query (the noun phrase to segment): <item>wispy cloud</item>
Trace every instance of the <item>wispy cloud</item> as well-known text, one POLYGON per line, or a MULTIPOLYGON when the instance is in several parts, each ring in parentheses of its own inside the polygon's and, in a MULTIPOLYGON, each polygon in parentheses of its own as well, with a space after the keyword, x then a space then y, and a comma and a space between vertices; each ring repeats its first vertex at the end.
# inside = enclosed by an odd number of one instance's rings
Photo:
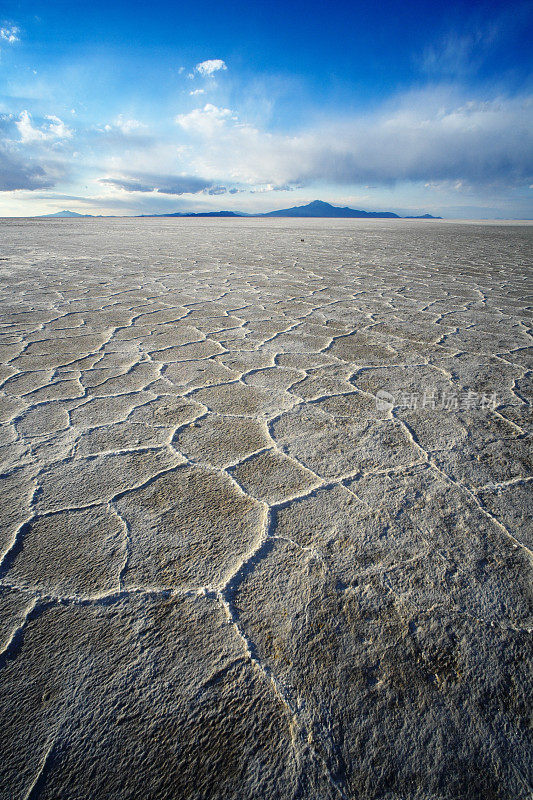
POLYGON ((415 56, 415 61, 424 73, 434 78, 450 78, 466 80, 492 60, 498 50, 506 45, 514 33, 525 26, 533 11, 533 5, 530 0, 523 2, 517 1, 504 8, 498 13, 484 14, 472 3, 471 14, 466 14, 464 19, 457 22, 455 27, 424 48, 420 56, 415 56))
POLYGON ((127 135, 137 131, 145 130, 147 126, 143 123, 135 119, 126 119, 120 114, 112 124, 106 124, 103 129, 109 132, 116 129, 127 135))
POLYGON ((478 29, 462 35, 455 32, 447 34, 438 42, 425 48, 420 59, 420 66, 425 73, 432 76, 462 77, 477 70, 489 54, 490 48, 499 33, 496 24, 482 29, 478 29))

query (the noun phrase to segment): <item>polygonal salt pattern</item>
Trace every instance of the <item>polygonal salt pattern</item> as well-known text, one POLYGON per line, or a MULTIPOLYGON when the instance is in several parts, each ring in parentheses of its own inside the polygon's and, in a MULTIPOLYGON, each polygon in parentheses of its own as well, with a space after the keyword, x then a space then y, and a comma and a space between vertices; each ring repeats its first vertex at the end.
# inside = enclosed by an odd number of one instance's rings
POLYGON ((530 794, 528 714, 531 613, 531 378, 533 347, 527 294, 531 287, 532 226, 371 220, 123 219, 1 221, 0 291, 0 799, 147 798, 314 800, 517 800, 530 794))

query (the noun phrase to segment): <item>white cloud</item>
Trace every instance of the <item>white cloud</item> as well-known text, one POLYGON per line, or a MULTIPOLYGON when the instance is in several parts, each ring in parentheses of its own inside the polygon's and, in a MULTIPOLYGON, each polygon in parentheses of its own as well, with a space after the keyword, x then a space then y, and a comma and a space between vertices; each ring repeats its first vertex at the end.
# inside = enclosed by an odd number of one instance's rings
POLYGON ((193 90, 189 92, 189 95, 192 96, 196 96, 201 95, 205 93, 205 89, 204 89, 198 88, 200 89, 193 90))
POLYGON ((64 123, 61 119, 54 115, 48 115, 44 118, 49 121, 44 123, 39 127, 34 125, 30 114, 26 109, 20 113, 19 119, 15 123, 20 135, 20 139, 22 143, 50 142, 56 140, 67 139, 72 137, 72 132, 64 123))
POLYGON ((20 31, 17 26, 5 26, 0 28, 0 40, 5 42, 12 43, 19 41, 19 35, 20 31))
POLYGON ((53 115, 45 117, 49 120, 48 131, 48 138, 53 139, 63 139, 72 137, 72 131, 65 125, 61 119, 53 115))
POLYGON ((210 59, 199 63, 195 67, 195 71, 204 77, 210 77, 216 72, 222 70, 226 70, 227 67, 224 61, 220 59, 210 59))
POLYGON ((237 120, 230 109, 218 107, 208 102, 203 108, 197 108, 186 114, 179 115, 175 118, 175 122, 186 132, 190 134, 197 134, 203 137, 210 138, 217 133, 221 132, 229 118, 237 120))

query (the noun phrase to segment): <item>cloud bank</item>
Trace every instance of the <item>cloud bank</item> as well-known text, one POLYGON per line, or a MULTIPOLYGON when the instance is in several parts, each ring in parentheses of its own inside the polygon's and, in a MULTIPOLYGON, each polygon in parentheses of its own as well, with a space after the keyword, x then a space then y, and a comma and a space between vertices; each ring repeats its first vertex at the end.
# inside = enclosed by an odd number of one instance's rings
POLYGON ((177 126, 190 137, 191 161, 196 171, 215 180, 231 178, 249 184, 298 184, 321 181, 343 185, 371 183, 389 185, 402 181, 461 181, 479 185, 529 183, 533 175, 533 97, 504 98, 482 101, 458 97, 444 87, 404 95, 374 114, 343 119, 333 123, 326 123, 294 135, 271 134, 241 121, 231 109, 208 104, 176 118, 177 126))
POLYGON ((117 114, 113 123, 94 128, 65 123, 53 113, 33 118, 27 109, 15 114, 0 116, 0 191, 24 190, 31 191, 62 186, 69 171, 77 181, 106 187, 106 196, 120 198, 123 192, 171 196, 274 191, 315 186, 314 193, 320 193, 320 186, 390 188, 398 184, 437 188, 501 198, 516 190, 525 191, 533 182, 533 97, 529 95, 494 97, 482 100, 452 86, 442 85, 399 95, 371 112, 341 116, 333 120, 310 120, 294 133, 273 132, 245 121, 235 109, 209 102, 168 119, 163 133, 129 115, 117 114))

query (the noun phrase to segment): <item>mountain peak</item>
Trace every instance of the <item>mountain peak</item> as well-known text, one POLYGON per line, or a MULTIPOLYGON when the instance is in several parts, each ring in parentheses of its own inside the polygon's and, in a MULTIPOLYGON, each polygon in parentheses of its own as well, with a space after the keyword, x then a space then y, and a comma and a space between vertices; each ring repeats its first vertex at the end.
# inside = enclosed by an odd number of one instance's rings
POLYGON ((344 218, 399 218, 398 215, 392 212, 370 212, 343 207, 335 206, 327 202, 319 200, 315 200, 305 205, 274 211, 260 216, 291 217, 344 218))

